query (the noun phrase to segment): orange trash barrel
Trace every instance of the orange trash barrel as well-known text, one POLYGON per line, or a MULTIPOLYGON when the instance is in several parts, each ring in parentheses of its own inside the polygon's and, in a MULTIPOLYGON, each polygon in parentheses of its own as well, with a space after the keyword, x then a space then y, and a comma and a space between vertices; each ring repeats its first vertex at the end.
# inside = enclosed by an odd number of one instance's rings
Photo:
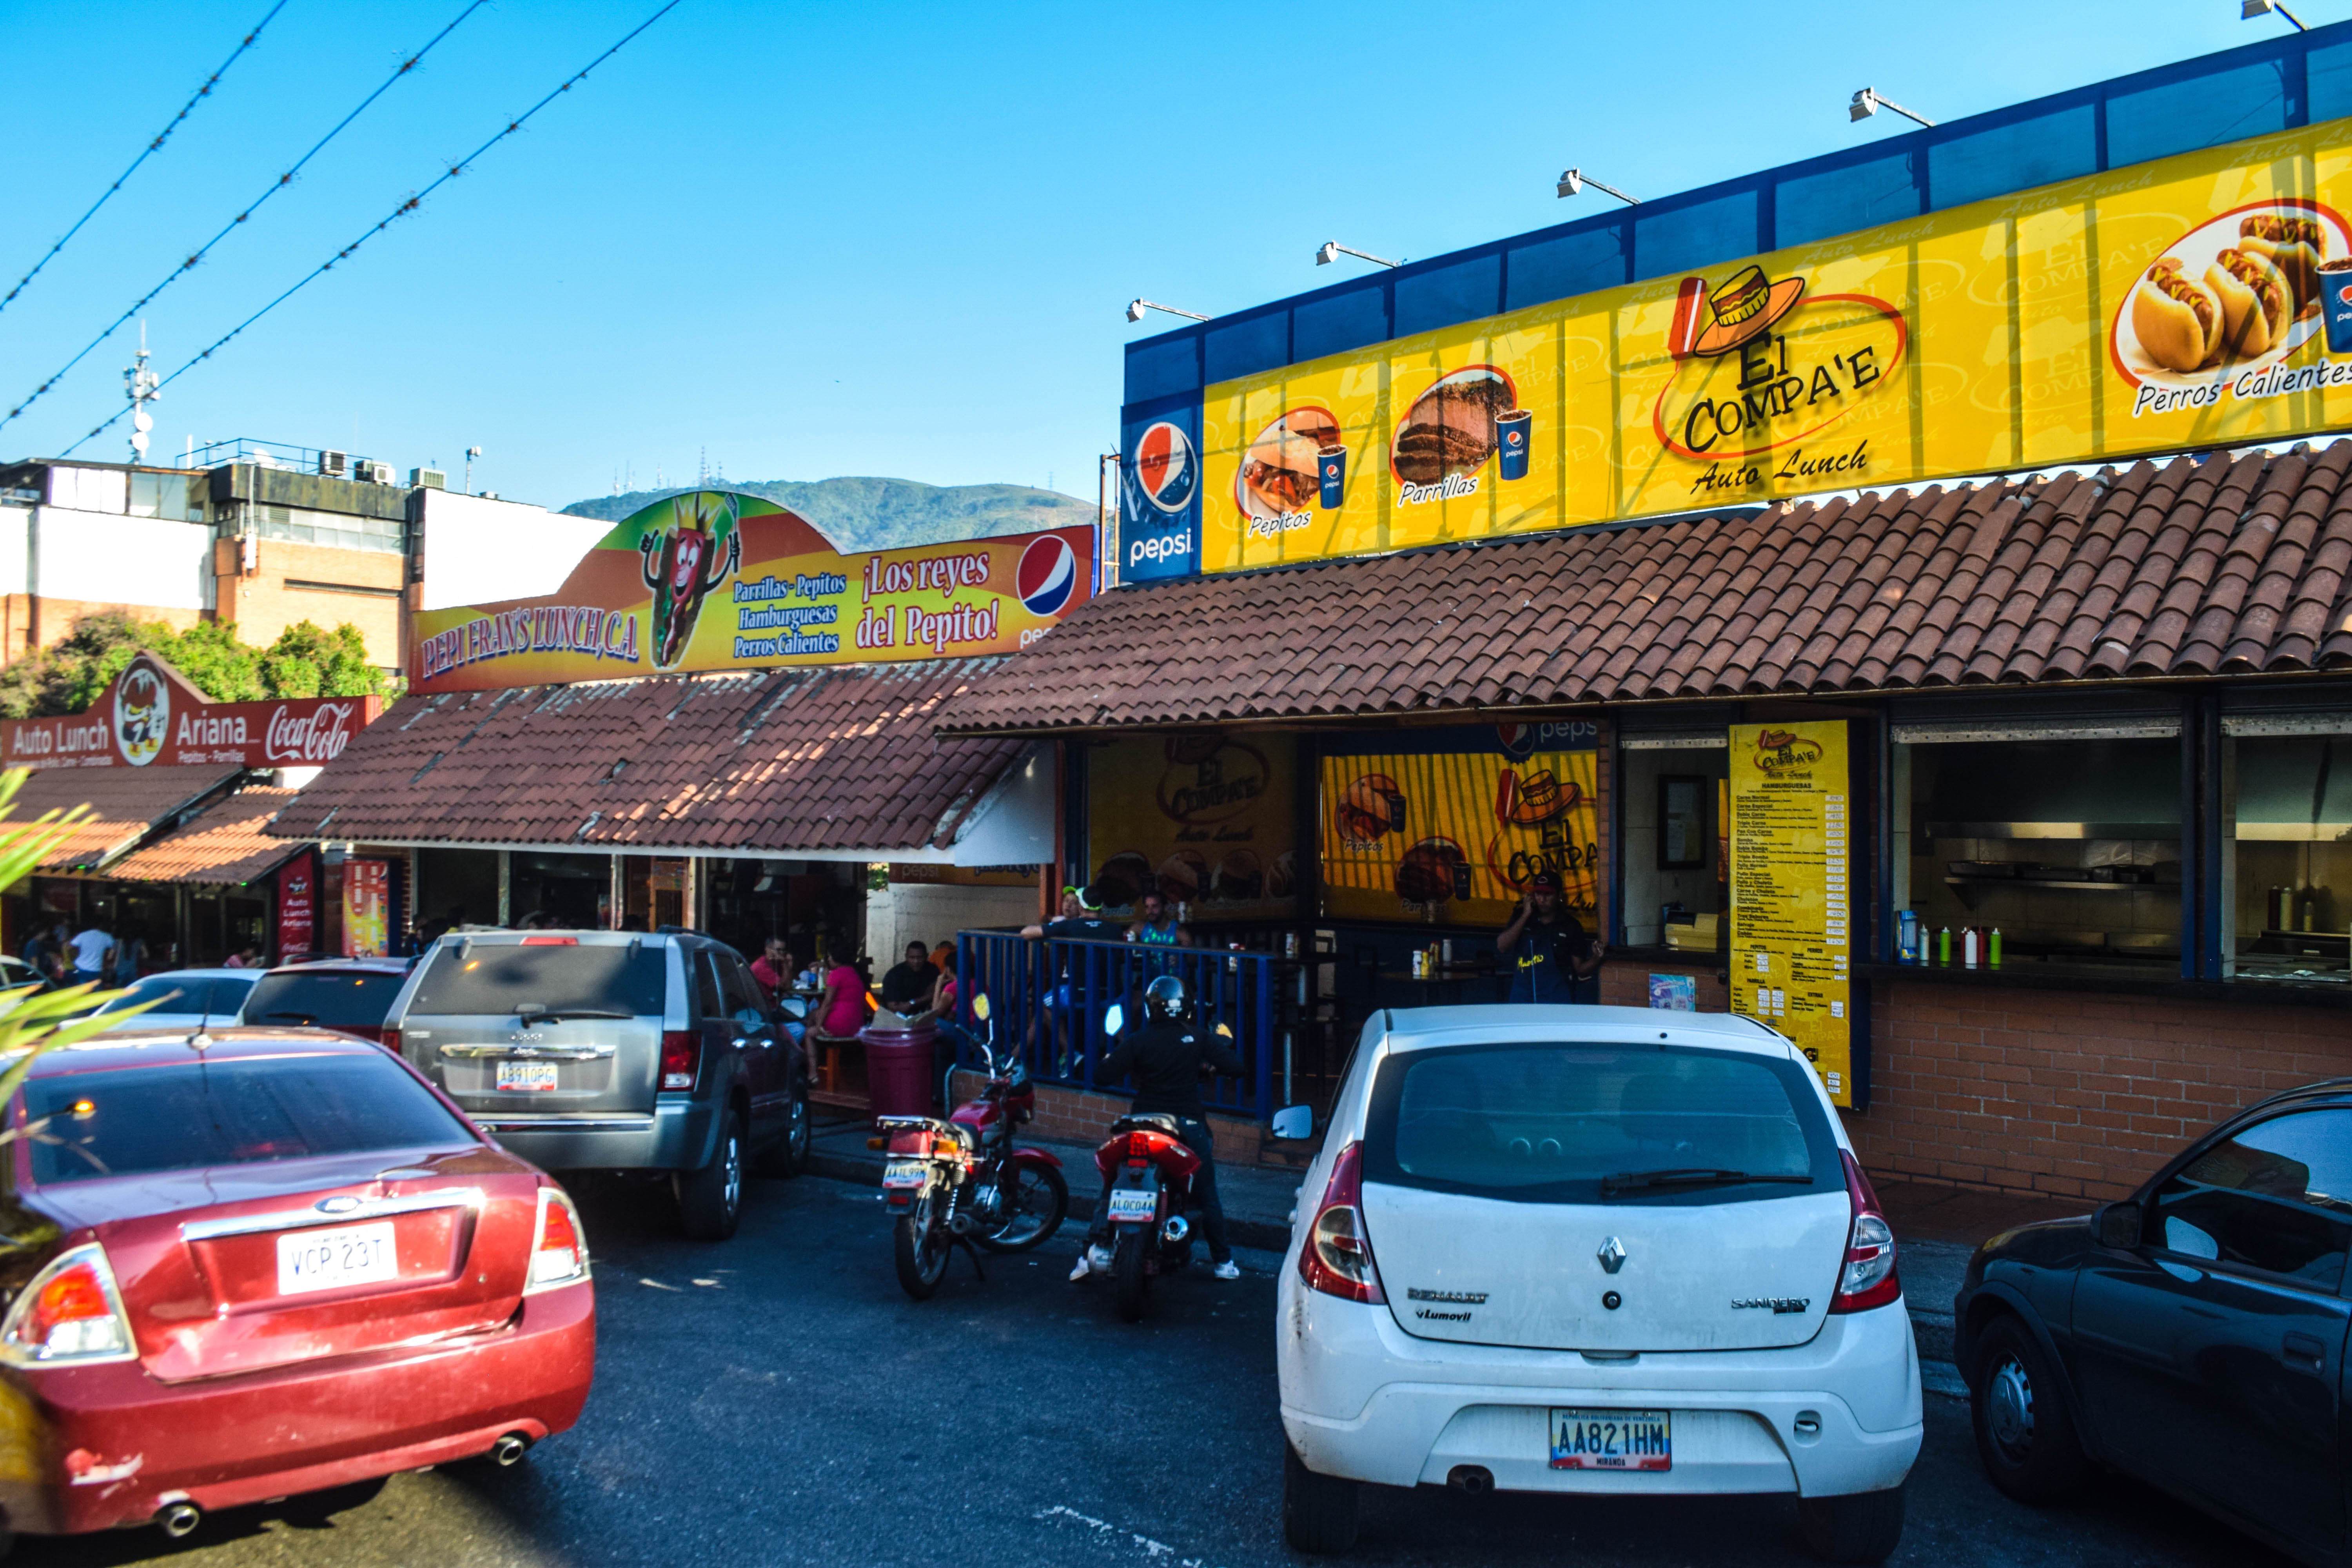
POLYGON ((897 1023, 892 1015, 884 1014, 858 1034, 865 1049, 870 1110, 876 1116, 919 1116, 931 1114, 935 1089, 933 1069, 937 1028, 929 1022, 912 1028, 883 1026, 885 1019, 897 1023))

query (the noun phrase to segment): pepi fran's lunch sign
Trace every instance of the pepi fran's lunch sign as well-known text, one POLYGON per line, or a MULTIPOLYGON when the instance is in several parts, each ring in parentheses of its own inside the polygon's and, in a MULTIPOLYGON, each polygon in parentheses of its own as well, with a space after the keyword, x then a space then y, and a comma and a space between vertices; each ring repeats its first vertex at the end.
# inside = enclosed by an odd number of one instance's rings
POLYGON ((88 710, 77 715, 0 722, 0 765, 35 769, 170 765, 318 766, 331 761, 382 709, 377 697, 293 699, 236 703, 214 703, 167 662, 142 651, 114 679, 88 710))

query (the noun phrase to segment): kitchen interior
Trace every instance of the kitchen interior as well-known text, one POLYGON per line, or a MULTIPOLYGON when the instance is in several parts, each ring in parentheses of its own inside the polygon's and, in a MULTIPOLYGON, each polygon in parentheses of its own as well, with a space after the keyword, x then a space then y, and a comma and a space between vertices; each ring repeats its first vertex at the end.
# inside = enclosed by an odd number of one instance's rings
POLYGON ((2352 984, 2352 735, 2304 734, 2228 737, 2225 765, 2235 779, 2234 884, 2228 904, 2224 950, 2228 971, 2237 979, 2327 984, 2352 984))
POLYGON ((1989 738, 1974 737, 1895 745, 1892 777, 1899 837, 1911 852, 1897 858, 1896 907, 1917 916, 1912 961, 1932 965, 2021 968, 2096 976, 2177 977, 2181 948, 2181 761, 2178 737, 1989 738))
POLYGON ((1623 942, 1629 946, 1712 955, 1727 942, 1722 837, 1728 755, 1727 732, 1719 729, 1707 735, 1628 735, 1622 744, 1623 942))

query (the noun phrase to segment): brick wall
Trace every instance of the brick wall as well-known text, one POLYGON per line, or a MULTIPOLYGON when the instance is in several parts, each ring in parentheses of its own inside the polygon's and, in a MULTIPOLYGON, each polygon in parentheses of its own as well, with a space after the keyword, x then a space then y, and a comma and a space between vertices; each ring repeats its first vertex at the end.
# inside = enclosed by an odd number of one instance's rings
POLYGON ((120 611, 141 622, 163 621, 176 631, 186 631, 208 618, 201 609, 73 599, 52 596, 9 596, 11 600, 25 606, 23 628, 27 635, 21 643, 12 637, 8 645, 9 657, 37 647, 48 647, 67 638, 80 617, 102 611, 120 611))
POLYGON ((399 554, 265 539, 257 541, 256 570, 238 575, 239 542, 229 539, 216 543, 219 618, 236 623, 242 640, 259 647, 274 642, 286 627, 307 619, 327 630, 349 622, 362 632, 370 662, 388 668, 401 665, 401 618, 406 563, 399 554), (352 591, 289 586, 289 582, 334 584, 352 591))
POLYGON ((1644 963, 1612 958, 1601 970, 1601 1001, 1602 1005, 1643 1007, 1649 1006, 1648 981, 1652 973, 1694 975, 1696 982, 1695 1007, 1697 1012, 1720 1013, 1728 1012, 1728 988, 1723 978, 1722 960, 1710 955, 1696 963, 1659 962, 1644 963))
POLYGON ((2123 1197, 2190 1138, 2232 1111, 2279 1090, 2352 1071, 2352 1010, 2260 1005, 1963 984, 1875 983, 1872 1005, 1872 1099, 1868 1112, 1845 1118, 1861 1161, 1872 1173, 2095 1201, 2123 1197))

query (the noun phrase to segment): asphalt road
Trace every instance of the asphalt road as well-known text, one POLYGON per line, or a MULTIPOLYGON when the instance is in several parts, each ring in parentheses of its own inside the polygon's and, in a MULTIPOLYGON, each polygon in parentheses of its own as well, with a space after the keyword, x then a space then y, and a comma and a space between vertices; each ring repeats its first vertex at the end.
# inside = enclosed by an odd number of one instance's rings
MULTIPOLYGON (((594 1188, 582 1194, 595 1259, 600 1321, 599 1378, 581 1426, 543 1445, 513 1471, 460 1466, 212 1519, 182 1543, 146 1530, 76 1540, 20 1542, 11 1564, 375 1565, 860 1564, 1214 1568, 1294 1562, 1278 1536, 1280 1449, 1273 1363, 1271 1255, 1244 1253, 1245 1279, 1223 1284, 1198 1271, 1166 1281, 1150 1322, 1119 1325, 1103 1292, 1065 1281, 1076 1238, 1070 1229, 1032 1258, 993 1260, 984 1285, 961 1260, 932 1302, 910 1303, 894 1282, 885 1227, 869 1191, 837 1182, 754 1183, 741 1234, 720 1247, 681 1241, 650 1194, 594 1188)), ((1786 1500, 1464 1499, 1426 1489, 1373 1494, 1356 1562, 1375 1564, 1679 1566, 1803 1563, 1786 1500)), ((1909 1528, 1895 1563, 2050 1565, 2264 1564, 2282 1562, 2153 1489, 2110 1479, 2070 1508, 2037 1513, 2004 1500, 1981 1479, 1960 1404, 1930 1398, 1927 1445, 1909 1487, 1909 1528)))

